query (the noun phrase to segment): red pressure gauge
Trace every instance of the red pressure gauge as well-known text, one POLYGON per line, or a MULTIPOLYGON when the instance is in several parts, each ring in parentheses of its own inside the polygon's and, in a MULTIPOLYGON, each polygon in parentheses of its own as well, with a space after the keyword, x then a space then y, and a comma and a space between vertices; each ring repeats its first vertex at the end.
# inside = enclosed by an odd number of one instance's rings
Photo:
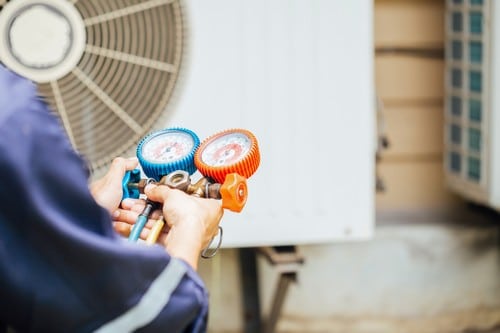
POLYGON ((209 177, 220 183, 224 183, 226 176, 232 173, 236 173, 246 178, 252 176, 257 169, 260 163, 260 153, 256 137, 250 131, 243 129, 229 129, 210 136, 201 143, 195 154, 194 161, 197 168, 204 176, 209 177))

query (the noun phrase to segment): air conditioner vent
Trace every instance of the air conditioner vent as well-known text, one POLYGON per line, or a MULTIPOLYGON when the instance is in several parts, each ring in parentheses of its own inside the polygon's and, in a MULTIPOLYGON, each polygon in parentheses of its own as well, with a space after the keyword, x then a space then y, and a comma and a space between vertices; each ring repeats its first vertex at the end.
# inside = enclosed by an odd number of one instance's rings
POLYGON ((137 142, 155 127, 159 119, 168 115, 165 110, 171 101, 181 67, 183 52, 184 33, 182 9, 180 1, 168 0, 128 1, 68 0, 19 0, 7 2, 0 0, 0 35, 4 44, 0 49, 0 59, 5 65, 38 83, 40 91, 60 118, 73 145, 89 162, 94 175, 102 172, 114 157, 122 155, 133 155, 137 142))

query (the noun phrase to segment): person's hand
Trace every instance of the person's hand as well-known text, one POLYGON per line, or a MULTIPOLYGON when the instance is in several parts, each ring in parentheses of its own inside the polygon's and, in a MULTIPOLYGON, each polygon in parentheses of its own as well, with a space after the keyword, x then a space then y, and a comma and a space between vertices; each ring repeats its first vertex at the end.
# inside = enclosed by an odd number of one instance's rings
POLYGON ((108 210, 112 214, 118 207, 123 196, 122 185, 123 178, 126 172, 134 169, 138 165, 138 161, 135 157, 126 159, 119 157, 114 159, 106 175, 90 184, 90 191, 97 203, 108 210))
POLYGON ((213 237, 217 235, 218 231, 218 227, 224 211, 220 200, 201 198, 189 195, 179 190, 169 188, 168 186, 159 186, 152 184, 148 184, 144 191, 149 200, 163 204, 163 215, 169 229, 165 239, 165 245, 168 252, 173 256, 179 257, 187 261, 192 267, 196 269, 201 251, 208 246, 213 237))
MULTIPOLYGON (((213 237, 217 235, 219 223, 223 215, 223 211, 220 200, 208 199, 191 196, 181 191, 172 189, 166 186, 159 186, 150 184, 145 189, 145 193, 150 200, 164 204, 162 211, 154 210, 139 237, 145 241, 156 220, 163 214, 166 223, 156 242, 165 247, 172 256, 181 258, 187 261, 196 270, 201 251, 208 246, 213 237)), ((123 200, 120 207, 113 214, 113 225, 115 230, 124 237, 128 236, 139 215, 145 207, 145 200, 128 198, 123 200)))

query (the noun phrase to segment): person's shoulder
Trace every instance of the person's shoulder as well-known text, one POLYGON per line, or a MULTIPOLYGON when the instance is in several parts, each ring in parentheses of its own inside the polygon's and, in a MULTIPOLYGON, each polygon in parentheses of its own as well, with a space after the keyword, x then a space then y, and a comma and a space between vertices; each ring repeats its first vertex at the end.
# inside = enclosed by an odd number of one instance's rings
POLYGON ((26 78, 19 75, 15 73, 0 63, 0 100, 3 104, 5 98, 6 99, 11 102, 17 95, 32 96, 36 96, 36 85, 31 81, 26 78))
POLYGON ((31 81, 18 75, 1 64, 0 65, 0 120, 17 109, 24 107, 37 98, 37 86, 31 81))

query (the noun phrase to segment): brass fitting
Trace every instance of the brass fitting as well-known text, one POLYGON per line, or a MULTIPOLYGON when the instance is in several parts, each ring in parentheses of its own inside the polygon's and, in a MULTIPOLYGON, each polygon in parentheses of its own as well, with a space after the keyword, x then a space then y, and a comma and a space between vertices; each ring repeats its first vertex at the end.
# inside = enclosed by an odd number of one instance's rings
POLYGON ((190 176, 188 172, 181 170, 177 170, 161 178, 158 184, 163 185, 169 186, 171 188, 178 189, 183 191, 190 195, 200 197, 217 199, 221 199, 220 190, 221 184, 215 183, 211 183, 204 177, 200 178, 196 183, 192 184, 190 176))

